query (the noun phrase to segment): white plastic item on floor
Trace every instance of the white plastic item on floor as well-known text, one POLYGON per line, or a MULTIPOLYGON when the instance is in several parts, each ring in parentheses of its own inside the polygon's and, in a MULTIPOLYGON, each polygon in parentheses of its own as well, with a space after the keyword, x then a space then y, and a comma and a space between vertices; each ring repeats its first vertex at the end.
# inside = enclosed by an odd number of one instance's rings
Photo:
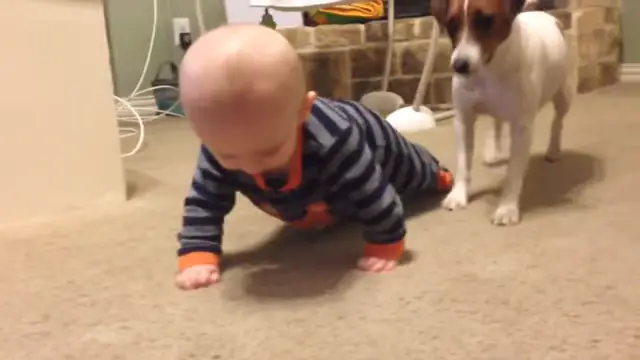
POLYGON ((383 116, 386 116, 401 108, 405 103, 404 99, 399 95, 388 91, 381 90, 367 93, 358 101, 364 106, 378 113, 383 116))
MULTIPOLYGON (((249 0, 250 6, 253 7, 266 7, 281 11, 287 11, 298 12, 339 5, 350 4, 355 2, 358 0, 249 0)), ((234 3, 234 0, 231 0, 226 3, 234 3)))
POLYGON ((404 134, 414 132, 428 130, 436 127, 436 121, 433 113, 429 108, 420 105, 417 112, 413 106, 405 107, 396 110, 386 117, 387 122, 398 131, 404 134))

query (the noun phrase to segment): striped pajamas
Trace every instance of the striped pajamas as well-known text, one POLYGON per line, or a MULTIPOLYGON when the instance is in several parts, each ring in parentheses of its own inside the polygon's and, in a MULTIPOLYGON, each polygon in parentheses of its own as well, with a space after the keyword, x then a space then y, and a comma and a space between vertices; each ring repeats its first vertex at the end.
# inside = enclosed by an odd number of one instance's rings
POLYGON ((320 98, 315 101, 309 117, 300 130, 300 139, 295 164, 288 173, 259 176, 224 169, 216 161, 213 155, 203 146, 200 153, 192 183, 184 204, 183 227, 178 236, 180 244, 179 253, 181 269, 201 263, 216 263, 222 252, 222 243, 224 218, 234 207, 236 193, 241 193, 263 210, 294 226, 309 228, 331 225, 338 221, 351 220, 360 223, 363 228, 367 255, 384 258, 398 258, 403 251, 406 232, 405 215, 400 196, 422 193, 436 193, 449 190, 453 182, 451 174, 439 165, 438 160, 425 149, 407 140, 378 115, 355 102, 331 100, 320 98))

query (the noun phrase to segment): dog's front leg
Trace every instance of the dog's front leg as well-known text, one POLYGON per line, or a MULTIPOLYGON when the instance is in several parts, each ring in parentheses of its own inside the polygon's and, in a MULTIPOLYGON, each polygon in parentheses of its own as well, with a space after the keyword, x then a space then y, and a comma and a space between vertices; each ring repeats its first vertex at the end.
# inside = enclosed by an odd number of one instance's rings
POLYGON ((510 129, 511 140, 510 143, 510 157, 508 165, 506 181, 503 190, 498 206, 492 218, 492 222, 497 225, 514 225, 519 223, 520 219, 520 200, 525 174, 527 170, 530 153, 532 138, 533 125, 535 117, 535 112, 532 112, 519 119, 515 119, 511 122, 510 129))
POLYGON ((451 210, 466 207, 468 203, 468 192, 471 180, 471 167, 474 149, 474 131, 477 115, 473 109, 458 109, 453 121, 456 147, 456 167, 455 182, 453 188, 444 200, 442 206, 446 209, 451 210))
POLYGON ((501 118, 494 117, 493 121, 493 125, 487 132, 484 145, 484 156, 483 161, 485 165, 490 166, 497 165, 508 159, 508 155, 503 147, 503 142, 504 144, 502 133, 503 133, 504 123, 501 118))

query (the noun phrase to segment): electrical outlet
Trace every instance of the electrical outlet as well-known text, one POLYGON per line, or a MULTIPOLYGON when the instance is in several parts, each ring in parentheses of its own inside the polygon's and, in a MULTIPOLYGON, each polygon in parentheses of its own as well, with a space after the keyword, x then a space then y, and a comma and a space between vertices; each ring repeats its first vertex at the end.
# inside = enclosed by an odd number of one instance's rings
POLYGON ((173 18, 172 20, 173 24, 174 42, 175 45, 178 46, 180 45, 180 34, 183 33, 191 33, 190 23, 190 19, 188 18, 173 18))

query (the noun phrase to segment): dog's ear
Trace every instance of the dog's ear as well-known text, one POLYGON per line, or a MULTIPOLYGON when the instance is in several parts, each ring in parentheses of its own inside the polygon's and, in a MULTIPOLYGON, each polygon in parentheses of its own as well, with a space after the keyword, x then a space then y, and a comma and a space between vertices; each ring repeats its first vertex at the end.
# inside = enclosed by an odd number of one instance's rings
POLYGON ((435 17, 436 21, 442 25, 446 24, 448 12, 449 12, 450 0, 430 0, 430 14, 435 17))
POLYGON ((521 11, 532 11, 541 10, 541 8, 539 0, 525 0, 522 8, 521 11))
POLYGON ((526 5, 529 0, 502 0, 503 6, 510 18, 515 18, 518 14, 524 10, 526 5))

